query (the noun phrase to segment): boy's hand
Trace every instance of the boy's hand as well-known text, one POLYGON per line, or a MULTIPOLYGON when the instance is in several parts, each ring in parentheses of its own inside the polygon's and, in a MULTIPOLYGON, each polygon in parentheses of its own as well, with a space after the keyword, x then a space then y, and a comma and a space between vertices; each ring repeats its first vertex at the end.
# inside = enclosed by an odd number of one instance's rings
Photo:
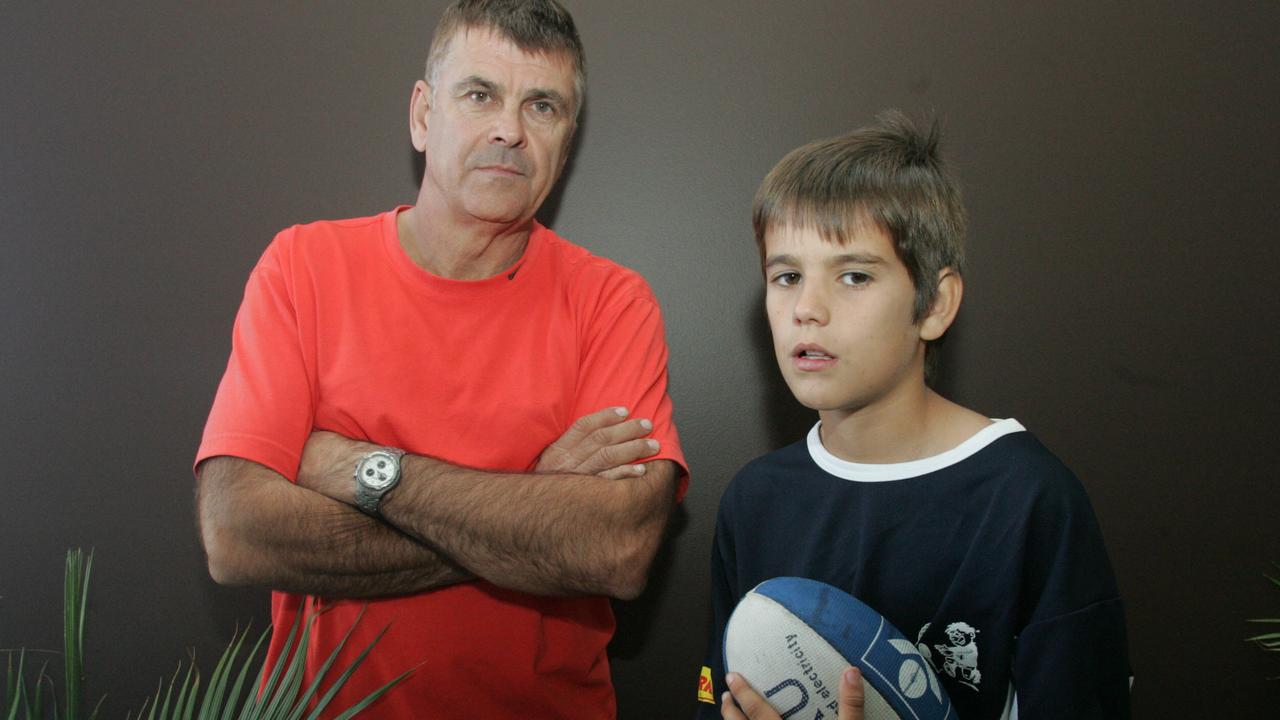
MULTIPOLYGON (((736 673, 729 673, 726 680, 730 690, 721 697, 721 716, 726 720, 780 720, 779 715, 766 700, 753 689, 742 676, 736 673)), ((839 690, 838 720, 863 720, 864 697, 862 679, 858 668, 850 668, 842 674, 839 690)))
POLYGON ((534 468, 535 472, 561 472, 600 476, 612 479, 623 479, 643 475, 645 466, 634 461, 656 454, 659 448, 658 441, 644 437, 652 431, 652 423, 646 419, 627 420, 628 412, 625 408, 611 407, 578 418, 562 436, 544 450, 534 468))

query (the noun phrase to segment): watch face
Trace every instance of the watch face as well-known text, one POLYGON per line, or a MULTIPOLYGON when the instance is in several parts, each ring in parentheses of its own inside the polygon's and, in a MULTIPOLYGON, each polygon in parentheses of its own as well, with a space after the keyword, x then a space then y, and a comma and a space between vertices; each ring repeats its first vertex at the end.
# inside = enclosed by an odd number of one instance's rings
POLYGON ((389 486, 395 479, 397 468, 397 463, 388 453, 374 452, 361 461, 358 473, 362 484, 374 490, 380 490, 389 486))

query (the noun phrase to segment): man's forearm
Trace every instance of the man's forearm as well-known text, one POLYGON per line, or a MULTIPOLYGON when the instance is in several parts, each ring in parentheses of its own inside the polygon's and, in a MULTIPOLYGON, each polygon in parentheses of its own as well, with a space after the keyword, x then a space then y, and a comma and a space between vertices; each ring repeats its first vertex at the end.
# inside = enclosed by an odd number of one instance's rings
POLYGON ((439 553, 386 524, 366 516, 351 507, 294 484, 265 467, 239 458, 218 457, 202 462, 197 473, 197 502, 201 533, 213 578, 223 584, 263 586, 278 590, 336 597, 364 597, 421 592, 472 578, 470 574, 439 553))
MULTIPOLYGON (((677 465, 665 460, 649 462, 643 475, 622 479, 607 479, 593 475, 499 473, 463 468, 429 457, 405 455, 399 485, 384 497, 380 511, 389 523, 445 555, 474 574, 500 586, 537 594, 601 594, 624 598, 634 597, 642 590, 674 504, 677 465)), ((315 433, 303 457, 328 458, 315 463, 307 473, 300 473, 300 482, 344 503, 354 503, 354 483, 347 468, 354 467, 354 459, 376 447, 328 433, 315 433)))
POLYGON ((621 598, 634 598, 644 588, 650 564, 661 542, 675 498, 676 467, 671 461, 650 462, 644 476, 610 481, 596 476, 533 474, 497 474, 456 467, 431 458, 408 457, 405 484, 389 496, 383 511, 389 521, 404 531, 437 547, 464 567, 498 585, 539 594, 603 594, 621 598))

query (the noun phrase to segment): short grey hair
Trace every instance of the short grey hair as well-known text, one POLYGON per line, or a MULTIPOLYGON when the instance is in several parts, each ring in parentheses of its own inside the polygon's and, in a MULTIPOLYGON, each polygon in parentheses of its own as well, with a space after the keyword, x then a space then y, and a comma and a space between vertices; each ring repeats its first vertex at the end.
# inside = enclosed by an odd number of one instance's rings
POLYGON ((457 0, 446 9, 435 29, 425 66, 425 78, 434 90, 436 74, 451 41, 458 32, 476 28, 486 28, 494 30, 526 53, 563 53, 568 55, 574 64, 575 118, 585 99, 586 73, 585 56, 581 41, 570 13, 555 0, 457 0))

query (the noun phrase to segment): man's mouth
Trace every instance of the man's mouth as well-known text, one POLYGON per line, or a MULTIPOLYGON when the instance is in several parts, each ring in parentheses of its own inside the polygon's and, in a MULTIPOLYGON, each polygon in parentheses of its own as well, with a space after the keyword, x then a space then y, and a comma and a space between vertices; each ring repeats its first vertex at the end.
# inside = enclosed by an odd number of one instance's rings
POLYGON ((518 168, 513 166, 499 165, 492 165, 488 166, 479 167, 480 170, 516 176, 519 176, 525 174, 518 168))

